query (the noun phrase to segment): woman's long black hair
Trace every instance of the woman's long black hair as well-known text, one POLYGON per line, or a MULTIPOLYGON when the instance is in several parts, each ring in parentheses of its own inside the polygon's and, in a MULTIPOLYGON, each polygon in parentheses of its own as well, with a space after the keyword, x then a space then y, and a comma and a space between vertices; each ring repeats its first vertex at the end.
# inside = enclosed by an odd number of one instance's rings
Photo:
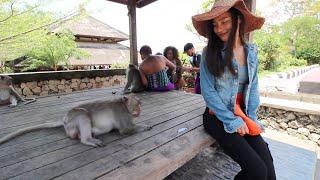
POLYGON ((227 66, 230 72, 234 75, 236 75, 235 71, 233 68, 232 64, 233 52, 233 48, 235 41, 236 30, 237 30, 238 19, 239 17, 241 21, 239 29, 239 34, 241 43, 244 44, 244 19, 242 13, 238 10, 234 8, 232 8, 228 11, 231 15, 232 19, 232 27, 231 32, 228 39, 228 41, 225 46, 223 42, 218 36, 217 36, 213 29, 214 29, 213 23, 211 22, 208 23, 207 31, 208 39, 208 43, 206 52, 205 56, 206 62, 207 67, 210 73, 219 78, 224 72, 225 67, 227 66), (223 48, 225 48, 225 55, 223 60, 222 55, 221 53, 223 48))

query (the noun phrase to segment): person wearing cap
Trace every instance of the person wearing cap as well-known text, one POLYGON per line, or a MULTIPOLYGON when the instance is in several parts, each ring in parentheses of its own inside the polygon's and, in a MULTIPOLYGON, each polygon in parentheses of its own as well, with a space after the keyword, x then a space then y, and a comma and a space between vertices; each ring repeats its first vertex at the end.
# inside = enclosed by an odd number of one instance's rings
POLYGON ((184 53, 186 53, 189 57, 190 58, 189 60, 192 66, 192 68, 185 68, 187 71, 192 72, 196 72, 196 76, 194 86, 194 92, 197 94, 201 94, 200 81, 200 68, 201 54, 196 53, 195 50, 195 49, 192 43, 186 43, 184 47, 184 53))
POLYGON ((261 28, 264 22, 264 18, 256 16, 248 10, 243 0, 217 0, 210 11, 192 17, 193 24, 198 33, 208 39, 208 45, 204 48, 200 65, 200 76, 201 92, 207 107, 203 116, 203 124, 205 129, 221 146, 230 157, 240 165, 241 170, 235 177, 235 179, 256 180, 272 180, 276 179, 272 156, 267 144, 263 139, 260 134, 263 130, 263 126, 257 118, 257 111, 260 102, 259 98, 257 68, 258 70, 257 47, 244 41, 244 34, 252 31, 261 28))

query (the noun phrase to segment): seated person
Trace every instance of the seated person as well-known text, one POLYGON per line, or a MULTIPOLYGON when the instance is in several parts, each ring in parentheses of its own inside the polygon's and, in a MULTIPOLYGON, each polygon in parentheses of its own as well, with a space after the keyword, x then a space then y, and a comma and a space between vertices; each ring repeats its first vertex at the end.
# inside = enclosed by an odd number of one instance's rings
POLYGON ((168 74, 170 82, 174 83, 176 88, 176 89, 180 89, 185 86, 186 83, 182 77, 182 73, 183 69, 181 60, 179 58, 178 51, 175 47, 171 46, 169 46, 165 48, 163 54, 167 59, 175 65, 176 65, 176 71, 172 71, 168 70, 167 74, 168 74))
POLYGON ((167 68, 172 71, 175 71, 176 66, 171 62, 163 56, 151 55, 152 51, 150 47, 145 45, 141 47, 140 52, 141 58, 143 62, 141 63, 139 67, 140 75, 142 80, 142 84, 146 87, 147 90, 154 91, 167 91, 175 89, 175 88, 174 84, 170 82, 168 77, 167 74, 167 68))

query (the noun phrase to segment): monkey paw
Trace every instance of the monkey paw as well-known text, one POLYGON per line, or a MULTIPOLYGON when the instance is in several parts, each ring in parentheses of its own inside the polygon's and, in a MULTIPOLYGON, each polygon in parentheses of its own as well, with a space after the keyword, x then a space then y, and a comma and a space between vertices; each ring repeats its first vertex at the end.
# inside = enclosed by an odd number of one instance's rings
POLYGON ((8 107, 13 108, 17 106, 17 104, 12 104, 8 105, 8 107))
POLYGON ((152 129, 152 126, 145 126, 145 129, 143 130, 148 131, 152 129))
POLYGON ((103 146, 103 142, 101 140, 93 138, 92 138, 85 140, 81 140, 82 143, 90 146, 96 147, 100 146, 99 147, 103 146))

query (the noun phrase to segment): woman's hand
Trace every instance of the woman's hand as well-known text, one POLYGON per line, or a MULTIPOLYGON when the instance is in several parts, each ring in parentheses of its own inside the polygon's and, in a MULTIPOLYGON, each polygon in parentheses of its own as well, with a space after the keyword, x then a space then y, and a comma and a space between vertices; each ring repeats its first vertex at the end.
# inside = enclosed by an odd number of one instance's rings
POLYGON ((245 136, 244 135, 249 133, 249 130, 246 124, 245 123, 237 129, 237 131, 241 136, 245 136))

